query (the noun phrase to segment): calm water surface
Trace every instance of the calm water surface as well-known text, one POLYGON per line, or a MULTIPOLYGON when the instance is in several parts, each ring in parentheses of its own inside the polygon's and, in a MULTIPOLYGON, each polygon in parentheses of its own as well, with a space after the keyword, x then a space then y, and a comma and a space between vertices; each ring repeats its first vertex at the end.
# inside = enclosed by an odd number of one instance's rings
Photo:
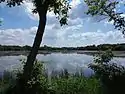
MULTIPOLYGON (((70 54, 54 53, 45 55, 39 54, 37 55, 37 59, 45 62, 44 64, 45 66, 48 70, 50 72, 53 70, 57 70, 57 71, 59 70, 66 69, 70 72, 75 72, 79 70, 85 71, 84 72, 84 73, 89 75, 93 73, 93 71, 91 69, 87 68, 88 64, 92 63, 93 61, 93 56, 91 56, 83 54, 75 54, 77 53, 70 54)), ((20 55, 18 56, 1 56, 0 59, 0 72, 3 72, 5 70, 11 70, 16 69, 22 66, 21 65, 20 59, 23 59, 27 57, 20 55)), ((112 61, 121 65, 125 66, 125 58, 116 57, 118 58, 114 58, 112 61)))

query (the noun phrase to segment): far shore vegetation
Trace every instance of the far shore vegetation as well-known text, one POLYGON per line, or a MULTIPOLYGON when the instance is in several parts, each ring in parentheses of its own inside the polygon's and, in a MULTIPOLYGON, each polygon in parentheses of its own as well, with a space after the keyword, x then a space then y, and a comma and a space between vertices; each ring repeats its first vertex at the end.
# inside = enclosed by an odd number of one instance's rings
MULTIPOLYGON (((120 43, 118 44, 107 44, 93 45, 84 46, 74 47, 57 47, 49 46, 45 45, 40 47, 39 50, 42 51, 71 51, 76 50, 87 51, 85 50, 92 51, 97 51, 101 50, 104 51, 110 49, 113 51, 125 51, 125 43, 120 43)), ((30 51, 32 47, 27 45, 23 46, 15 45, 0 45, 0 51, 30 51)))

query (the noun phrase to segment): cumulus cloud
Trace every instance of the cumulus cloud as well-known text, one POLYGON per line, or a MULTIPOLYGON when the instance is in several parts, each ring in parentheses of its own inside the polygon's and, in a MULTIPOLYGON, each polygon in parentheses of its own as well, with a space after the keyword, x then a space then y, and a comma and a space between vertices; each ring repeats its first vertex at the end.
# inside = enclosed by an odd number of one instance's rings
MULTIPOLYGON (((43 40, 43 45, 46 44, 52 46, 83 46, 87 45, 96 44, 96 45, 101 43, 123 43, 124 41, 123 35, 122 35, 120 31, 114 31, 104 32, 100 30, 92 32, 82 32, 82 29, 79 28, 82 26, 78 26, 73 28, 71 27, 67 27, 64 29, 56 29, 52 30, 53 27, 46 27, 46 29, 43 40)), ((0 30, 0 44, 13 45, 32 45, 35 35, 37 28, 38 27, 33 27, 29 29, 12 29, 0 30)))
POLYGON ((5 29, 7 30, 3 29, 5 30, 0 30, 0 44, 11 45, 27 45, 25 44, 31 45, 33 41, 36 29, 36 27, 33 27, 29 29, 5 29))
POLYGON ((38 15, 37 14, 33 14, 32 11, 35 7, 34 6, 32 2, 31 1, 27 1, 26 3, 26 0, 22 6, 24 7, 22 7, 28 15, 30 19, 31 18, 33 20, 38 20, 38 15))

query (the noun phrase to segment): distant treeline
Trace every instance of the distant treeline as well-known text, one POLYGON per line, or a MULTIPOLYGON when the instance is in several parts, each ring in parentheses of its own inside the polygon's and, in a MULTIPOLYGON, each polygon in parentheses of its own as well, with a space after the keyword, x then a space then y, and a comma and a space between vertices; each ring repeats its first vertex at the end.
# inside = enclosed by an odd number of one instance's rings
MULTIPOLYGON (((112 49, 114 51, 125 51, 125 43, 121 43, 123 44, 101 44, 96 46, 96 45, 85 46, 81 47, 53 47, 45 45, 39 48, 39 50, 55 51, 59 51, 63 50, 63 51, 78 50, 103 50, 112 49)), ((26 45, 24 46, 17 46, 13 45, 15 46, 9 45, 0 45, 0 51, 27 51, 31 50, 31 46, 26 45)))

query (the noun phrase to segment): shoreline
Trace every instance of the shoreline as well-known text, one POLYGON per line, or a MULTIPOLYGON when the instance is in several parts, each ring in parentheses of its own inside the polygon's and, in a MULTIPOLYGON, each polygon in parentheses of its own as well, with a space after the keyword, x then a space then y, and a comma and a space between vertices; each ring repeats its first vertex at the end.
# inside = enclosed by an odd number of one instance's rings
MULTIPOLYGON (((98 51, 80 51, 76 50, 78 51, 73 50, 71 51, 39 51, 38 54, 42 54, 45 55, 55 53, 69 54, 73 53, 80 54, 93 55, 101 53, 98 51)), ((13 56, 22 55, 26 55, 27 56, 30 51, 0 51, 0 56, 13 56)), ((114 57, 125 57, 125 51, 113 51, 114 57)))

